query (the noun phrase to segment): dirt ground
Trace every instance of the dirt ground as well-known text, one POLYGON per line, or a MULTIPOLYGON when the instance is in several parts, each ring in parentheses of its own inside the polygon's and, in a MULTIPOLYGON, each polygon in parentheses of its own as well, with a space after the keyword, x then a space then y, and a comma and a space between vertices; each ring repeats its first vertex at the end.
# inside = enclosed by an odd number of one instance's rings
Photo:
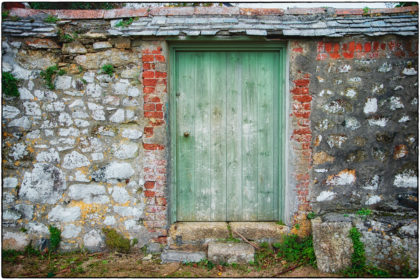
POLYGON ((211 263, 202 262, 198 264, 182 264, 176 263, 162 264, 158 255, 146 255, 140 252, 127 254, 108 252, 91 254, 87 253, 80 253, 56 254, 37 256, 20 255, 14 256, 7 256, 3 255, 2 262, 2 277, 29 277, 33 278, 42 277, 58 277, 62 278, 71 277, 113 277, 117 278, 128 277, 151 277, 155 278, 166 277, 173 277, 177 278, 190 277, 209 277, 214 278, 237 277, 243 278, 246 277, 340 277, 340 275, 330 274, 321 272, 308 265, 299 267, 292 269, 295 265, 280 262, 276 262, 266 265, 261 266, 251 265, 214 265, 211 263), (283 272, 289 268, 291 271, 283 272))

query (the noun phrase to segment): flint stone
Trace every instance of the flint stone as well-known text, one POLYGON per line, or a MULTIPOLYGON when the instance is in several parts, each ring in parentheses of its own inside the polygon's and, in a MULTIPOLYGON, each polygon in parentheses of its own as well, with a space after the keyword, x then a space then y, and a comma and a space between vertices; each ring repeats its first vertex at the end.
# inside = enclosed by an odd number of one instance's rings
POLYGON ((10 220, 15 221, 21 218, 22 215, 17 211, 13 209, 8 209, 4 211, 2 215, 3 220, 10 220))
POLYGON ((32 122, 29 118, 25 116, 18 119, 12 120, 13 121, 9 122, 8 127, 18 127, 22 129, 27 130, 31 127, 32 123, 32 122))
POLYGON ((98 252, 104 250, 106 246, 105 243, 103 235, 101 234, 96 230, 91 230, 91 231, 84 235, 83 241, 84 243, 84 247, 90 252, 98 252))
POLYGON ((353 243, 349 236, 350 229, 352 228, 352 222, 322 222, 320 218, 315 219, 311 220, 312 224, 313 241, 315 253, 316 256, 318 269, 323 272, 337 272, 350 266, 351 266, 351 258, 353 251, 353 243))
POLYGON ((112 162, 106 167, 105 174, 105 179, 127 179, 131 177, 135 173, 133 169, 129 163, 121 162, 112 162))
POLYGON ((21 100, 33 100, 34 98, 34 97, 30 92, 28 89, 24 88, 19 88, 18 90, 20 95, 19 96, 21 100))
POLYGON ((162 263, 180 262, 184 263, 191 262, 199 262, 202 260, 206 259, 206 255, 205 252, 191 252, 183 251, 169 250, 165 250, 161 255, 161 259, 162 263))
POLYGON ((121 143, 119 144, 114 144, 113 146, 114 156, 119 159, 128 159, 133 158, 137 156, 138 148, 138 144, 132 143, 121 143))
POLYGON ((37 153, 36 160, 39 162, 58 163, 59 163, 60 160, 59 153, 53 148, 50 149, 46 151, 43 151, 38 154, 37 153))
POLYGON ((93 49, 96 50, 107 49, 112 48, 112 45, 108 42, 97 42, 93 44, 93 49))
POLYGON ((7 178, 3 178, 3 188, 13 188, 17 187, 18 183, 18 182, 17 178, 11 177, 5 177, 7 178))
POLYGON ((17 116, 20 112, 20 110, 15 107, 7 105, 3 107, 2 114, 3 118, 11 119, 17 116))
POLYGON ((22 250, 28 245, 30 241, 27 235, 23 233, 19 232, 12 232, 6 231, 8 232, 3 232, 2 239, 2 249, 7 250, 9 249, 14 250, 18 250, 18 251, 22 250))
POLYGON ((73 207, 65 208, 59 205, 58 205, 51 210, 48 215, 48 220, 54 222, 54 221, 63 222, 71 222, 75 221, 79 219, 81 214, 81 211, 79 207, 73 207))
POLYGON ((65 238, 73 238, 77 237, 80 233, 81 231, 81 227, 76 226, 72 224, 70 224, 65 226, 63 232, 62 231, 62 236, 65 238))
POLYGON ((57 99, 57 95, 53 92, 51 91, 47 91, 35 90, 34 93, 35 97, 36 97, 41 101, 51 101, 57 99))
POLYGON ((34 165, 34 169, 30 172, 25 172, 24 178, 19 192, 19 196, 23 199, 38 203, 42 203, 53 204, 57 202, 66 188, 65 178, 61 170, 56 167, 49 164, 43 163, 38 163, 34 165))
POLYGON ((110 121, 116 123, 122 123, 124 120, 124 111, 123 109, 119 109, 110 117, 110 121))
POLYGON ((118 206, 114 206, 114 211, 120 215, 120 216, 127 217, 134 217, 132 218, 137 219, 141 218, 143 209, 136 208, 132 207, 118 206))
POLYGON ((33 218, 33 210, 34 206, 33 205, 19 204, 15 206, 16 210, 18 210, 23 216, 23 218, 30 220, 33 218))
POLYGON ((127 202, 130 198, 129 194, 128 193, 124 188, 120 187, 114 187, 112 191, 112 196, 115 202, 119 203, 123 203, 127 202))
POLYGON ((141 135, 143 134, 141 130, 132 128, 123 128, 121 133, 122 137, 128 138, 133 140, 138 139, 143 136, 141 135))
POLYGON ((64 155, 64 159, 62 167, 66 169, 72 169, 85 166, 88 166, 90 163, 86 156, 83 155, 75 151, 74 151, 69 154, 64 155))
POLYGON ((208 259, 214 262, 219 263, 248 263, 254 260, 254 256, 255 250, 251 245, 243 243, 236 243, 214 242, 210 242, 208 245, 208 259))
POLYGON ((47 226, 41 223, 35 222, 31 222, 27 224, 27 229, 29 233, 34 234, 45 236, 49 236, 49 230, 47 226))
POLYGON ((92 203, 105 203, 109 202, 109 197, 105 196, 106 192, 105 187, 101 185, 95 184, 83 185, 85 184, 74 184, 69 187, 69 194, 68 192, 69 197, 75 200, 84 200, 82 201, 89 204, 92 203))
POLYGON ((55 85, 56 89, 58 89, 65 90, 70 88, 71 86, 72 77, 68 76, 58 76, 56 79, 55 85))

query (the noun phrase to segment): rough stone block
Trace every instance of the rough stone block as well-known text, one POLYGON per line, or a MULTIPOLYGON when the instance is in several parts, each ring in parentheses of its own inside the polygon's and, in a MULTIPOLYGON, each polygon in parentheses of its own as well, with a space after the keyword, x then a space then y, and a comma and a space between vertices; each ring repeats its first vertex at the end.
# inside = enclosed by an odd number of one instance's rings
POLYGON ((191 252, 183 251, 169 250, 165 250, 161 255, 161 257, 162 263, 179 262, 199 262, 204 259, 206 258, 206 256, 205 252, 191 252))
POLYGON ((275 242, 280 242, 285 234, 289 233, 289 228, 286 226, 282 226, 277 224, 273 222, 231 222, 229 224, 233 232, 233 237, 239 237, 234 233, 237 232, 242 235, 249 240, 257 240, 275 242))
POLYGON ((22 250, 28 245, 30 241, 27 235, 23 233, 19 232, 12 232, 6 231, 8 232, 3 232, 2 239, 2 249, 6 250, 9 249, 18 250, 22 250))
POLYGON ((337 272, 351 265, 351 256, 353 252, 353 243, 349 236, 349 233, 352 226, 351 222, 322 222, 320 218, 312 219, 312 225, 313 241, 315 253, 316 256, 318 269, 324 272, 337 272))
POLYGON ((172 225, 170 229, 169 234, 174 240, 180 240, 183 242, 197 242, 204 241, 207 239, 221 239, 229 237, 229 233, 227 227, 227 223, 223 222, 210 222, 212 223, 204 222, 180 222, 172 225))
POLYGON ((223 262, 232 263, 248 263, 254 260, 254 256, 255 250, 251 245, 243 243, 236 243, 214 242, 210 242, 208 246, 208 259, 213 262, 220 263, 225 263, 223 262))

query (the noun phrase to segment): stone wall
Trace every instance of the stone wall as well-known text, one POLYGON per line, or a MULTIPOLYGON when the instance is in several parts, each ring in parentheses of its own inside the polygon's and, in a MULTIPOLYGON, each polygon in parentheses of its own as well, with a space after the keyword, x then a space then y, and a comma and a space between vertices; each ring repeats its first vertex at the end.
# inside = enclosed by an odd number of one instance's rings
MULTIPOLYGON (((343 222, 343 229, 353 225, 360 230, 369 262, 385 267, 394 266, 398 269, 406 256, 413 269, 417 264, 417 249, 418 197, 418 82, 417 40, 391 36, 378 38, 348 38, 339 40, 295 41, 291 43, 290 83, 291 87, 291 122, 299 126, 293 131, 292 144, 298 157, 295 162, 296 194, 302 211, 308 199, 312 209, 322 219, 323 224, 314 228, 319 237, 323 228, 343 222)), ((332 231, 330 236, 317 239, 315 243, 334 239, 332 231)), ((329 259, 328 265, 335 265, 334 261, 329 259)), ((322 269, 329 271, 338 271, 333 269, 322 269)), ((348 232, 342 235, 348 238, 348 232)))
POLYGON ((166 129, 164 116, 166 97, 166 55, 165 43, 157 41, 144 41, 119 38, 91 40, 82 36, 78 41, 63 44, 56 40, 32 38, 19 39, 3 38, 3 71, 12 73, 19 81, 19 97, 10 97, 3 95, 3 233, 4 247, 13 247, 18 235, 24 247, 31 239, 37 240, 49 236, 48 225, 57 225, 62 231, 61 249, 68 250, 83 247, 89 250, 99 250, 105 248, 101 228, 113 227, 130 239, 137 238, 139 248, 151 240, 165 242, 167 221, 166 196, 166 129), (49 89, 40 75, 40 71, 55 65, 65 71, 65 75, 55 75, 54 89, 49 89), (101 68, 106 64, 112 64, 116 71, 111 75, 105 74, 101 68))

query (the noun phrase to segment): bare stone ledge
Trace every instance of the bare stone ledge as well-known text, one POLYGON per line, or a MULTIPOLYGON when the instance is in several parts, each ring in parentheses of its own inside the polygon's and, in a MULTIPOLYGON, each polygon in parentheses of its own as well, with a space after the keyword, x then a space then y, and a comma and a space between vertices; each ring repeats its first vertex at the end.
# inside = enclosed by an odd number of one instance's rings
POLYGON ((229 238, 229 234, 226 222, 179 222, 172 225, 169 231, 169 234, 173 241, 179 242, 179 241, 188 243, 199 242, 206 242, 206 238, 208 240, 222 239, 229 238))
POLYGON ((262 242, 262 241, 275 242, 281 242, 284 236, 288 234, 290 230, 289 226, 279 225, 274 222, 230 222, 229 224, 231 228, 234 237, 239 237, 235 232, 240 234, 249 240, 256 240, 262 242))

